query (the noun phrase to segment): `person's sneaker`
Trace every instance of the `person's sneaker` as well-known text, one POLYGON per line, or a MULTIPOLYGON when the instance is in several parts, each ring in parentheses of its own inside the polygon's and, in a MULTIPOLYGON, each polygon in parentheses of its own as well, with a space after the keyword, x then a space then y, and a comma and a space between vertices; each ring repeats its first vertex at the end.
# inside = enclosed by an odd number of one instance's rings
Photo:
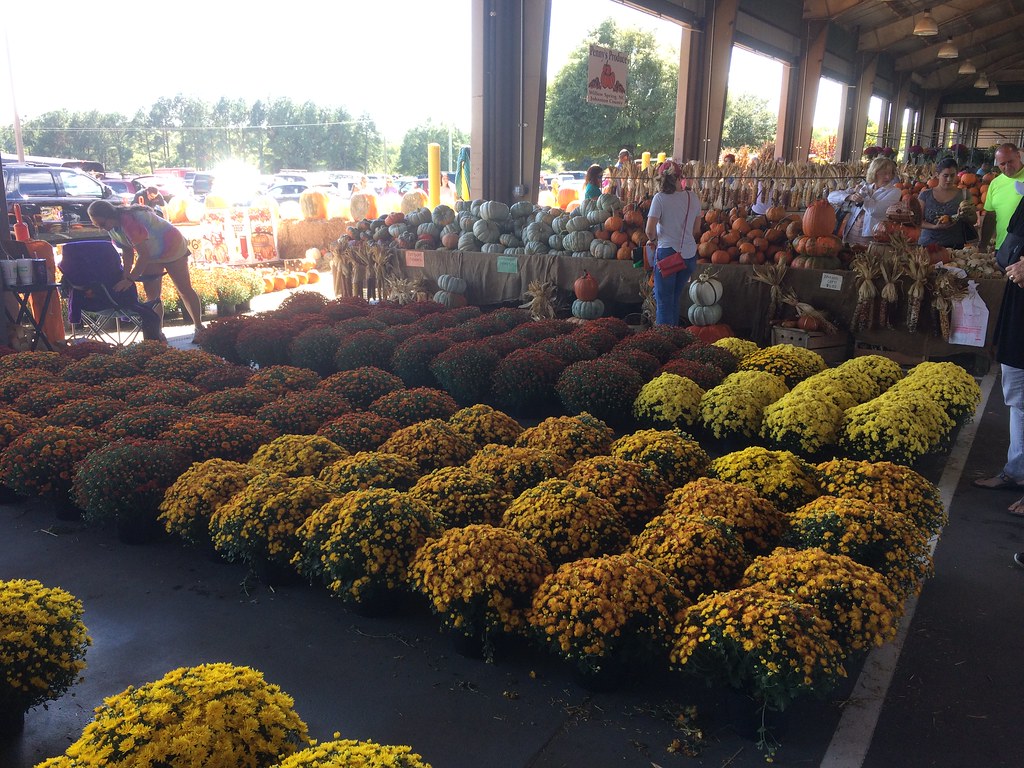
POLYGON ((1024 568, 1024 552, 1018 552, 1014 554, 1013 559, 1014 561, 1019 567, 1024 568))

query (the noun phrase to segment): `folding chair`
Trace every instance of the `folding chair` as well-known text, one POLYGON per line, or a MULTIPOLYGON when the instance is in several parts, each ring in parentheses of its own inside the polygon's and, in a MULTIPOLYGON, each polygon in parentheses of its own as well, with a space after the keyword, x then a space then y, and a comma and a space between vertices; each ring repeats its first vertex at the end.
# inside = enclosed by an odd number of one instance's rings
POLYGON ((155 310, 160 300, 141 303, 135 284, 123 291, 115 291, 114 286, 122 279, 123 269, 120 254, 109 240, 85 240, 65 243, 62 247, 61 277, 61 290, 68 302, 68 317, 72 339, 89 339, 121 347, 139 340, 162 338, 160 314, 155 310))

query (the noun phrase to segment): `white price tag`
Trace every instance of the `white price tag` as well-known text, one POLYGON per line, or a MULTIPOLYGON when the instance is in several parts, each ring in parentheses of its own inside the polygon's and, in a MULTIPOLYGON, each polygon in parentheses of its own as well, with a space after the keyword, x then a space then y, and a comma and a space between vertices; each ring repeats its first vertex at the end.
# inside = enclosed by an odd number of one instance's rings
POLYGON ((838 291, 842 289, 843 280, 843 276, 833 273, 826 273, 828 272, 822 274, 820 285, 821 289, 833 290, 838 291))

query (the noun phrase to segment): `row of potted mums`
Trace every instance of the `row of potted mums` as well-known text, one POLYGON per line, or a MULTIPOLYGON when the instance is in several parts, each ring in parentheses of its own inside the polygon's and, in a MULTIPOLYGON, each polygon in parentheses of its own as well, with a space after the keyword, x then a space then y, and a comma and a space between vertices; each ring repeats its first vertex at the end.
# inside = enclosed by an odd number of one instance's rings
MULTIPOLYGON (((69 354, 37 352, 0 356, 0 482, 19 493, 75 502, 90 523, 161 525, 176 536, 279 577, 289 573, 320 583, 349 606, 372 609, 402 591, 421 595, 451 631, 469 638, 487 655, 504 635, 521 635, 561 656, 587 675, 604 675, 639 664, 677 670, 748 691, 766 707, 782 709, 799 694, 831 690, 852 658, 892 638, 906 596, 916 591, 931 567, 926 542, 941 527, 944 512, 935 487, 904 465, 854 458, 820 460, 756 444, 738 451, 679 429, 686 398, 642 396, 643 376, 626 408, 647 427, 617 432, 592 412, 544 418, 530 429, 489 404, 465 404, 446 391, 408 384, 396 373, 365 366, 328 374, 277 362, 253 369, 204 352, 182 352, 145 342, 119 351, 81 346, 69 354)), ((817 389, 851 408, 899 385, 903 371, 870 357, 817 389)), ((552 335, 557 325, 517 322, 503 333, 543 341, 578 335, 613 348, 641 334, 616 336, 614 321, 600 321, 552 335)), ((936 401, 951 422, 966 416, 973 393, 959 378, 920 371, 920 389, 936 401)), ((817 361, 772 355, 777 403, 825 367, 817 361)), ((725 339, 709 352, 742 366, 763 351, 725 339)), ((473 336, 487 318, 431 309, 425 316, 455 315, 473 336)), ((407 308, 365 308, 365 316, 414 312, 407 308)), ((284 306, 284 315, 305 315, 300 299, 284 306)), ((621 358, 652 356, 631 342, 621 358)), ((319 306, 323 312, 359 305, 350 300, 319 306)), ((489 320, 493 328, 509 322, 507 312, 489 320)), ((663 337, 685 339, 677 328, 663 337)))

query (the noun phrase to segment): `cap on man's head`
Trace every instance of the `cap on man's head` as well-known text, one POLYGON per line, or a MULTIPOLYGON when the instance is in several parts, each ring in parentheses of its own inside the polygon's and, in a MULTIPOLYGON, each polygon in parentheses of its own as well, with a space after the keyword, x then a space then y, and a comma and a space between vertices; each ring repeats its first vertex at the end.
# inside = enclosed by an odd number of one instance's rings
POLYGON ((629 150, 626 148, 622 148, 618 154, 619 157, 622 157, 624 155, 629 155, 631 154, 629 150))

